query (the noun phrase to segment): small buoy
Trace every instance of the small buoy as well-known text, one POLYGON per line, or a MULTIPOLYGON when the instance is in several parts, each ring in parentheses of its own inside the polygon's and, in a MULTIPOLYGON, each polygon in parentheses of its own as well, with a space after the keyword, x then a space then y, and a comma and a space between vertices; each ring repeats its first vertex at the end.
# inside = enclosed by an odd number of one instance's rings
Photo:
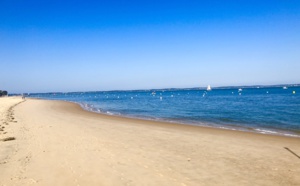
POLYGON ((293 91, 293 94, 296 94, 296 91, 293 91))

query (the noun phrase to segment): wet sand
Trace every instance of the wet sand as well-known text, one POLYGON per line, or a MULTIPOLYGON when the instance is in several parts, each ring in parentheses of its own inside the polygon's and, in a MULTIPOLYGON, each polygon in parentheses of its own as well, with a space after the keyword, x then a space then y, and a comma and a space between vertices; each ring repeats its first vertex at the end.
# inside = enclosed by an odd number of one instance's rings
POLYGON ((28 99, 23 103, 21 98, 0 98, 0 128, 4 127, 0 132, 0 185, 156 185, 250 185, 300 185, 300 138, 277 136, 193 126, 141 120, 102 115, 85 111, 75 104, 59 101, 52 101, 28 99))

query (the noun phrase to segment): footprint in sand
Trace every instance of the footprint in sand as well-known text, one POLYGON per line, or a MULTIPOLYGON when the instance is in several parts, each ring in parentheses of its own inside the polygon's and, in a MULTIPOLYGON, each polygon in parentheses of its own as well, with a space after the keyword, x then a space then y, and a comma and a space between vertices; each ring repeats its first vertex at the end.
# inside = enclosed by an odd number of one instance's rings
POLYGON ((6 138, 0 140, 1 141, 5 141, 3 142, 7 141, 11 141, 17 139, 14 137, 8 137, 6 138))

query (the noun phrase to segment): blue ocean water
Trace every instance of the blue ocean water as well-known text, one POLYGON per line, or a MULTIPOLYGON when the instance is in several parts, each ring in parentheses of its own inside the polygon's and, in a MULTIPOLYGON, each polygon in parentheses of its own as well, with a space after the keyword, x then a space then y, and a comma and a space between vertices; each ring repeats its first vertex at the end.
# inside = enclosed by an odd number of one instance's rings
POLYGON ((113 115, 163 121, 224 128, 234 130, 244 130, 269 134, 287 135, 291 136, 300 137, 300 86, 293 86, 285 88, 281 87, 248 87, 240 89, 236 87, 232 88, 216 88, 211 91, 207 91, 203 89, 176 89, 154 90, 116 91, 83 92, 63 93, 38 93, 28 95, 32 97, 45 99, 62 100, 69 101, 78 103, 85 109, 90 111, 113 115))

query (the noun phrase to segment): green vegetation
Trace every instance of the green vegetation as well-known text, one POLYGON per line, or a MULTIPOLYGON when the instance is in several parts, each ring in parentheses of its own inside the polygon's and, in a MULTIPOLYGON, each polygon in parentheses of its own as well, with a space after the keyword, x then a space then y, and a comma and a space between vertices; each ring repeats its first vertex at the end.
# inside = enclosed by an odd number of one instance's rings
POLYGON ((8 94, 8 92, 3 90, 4 91, 0 90, 0 97, 3 96, 7 96, 8 94))

